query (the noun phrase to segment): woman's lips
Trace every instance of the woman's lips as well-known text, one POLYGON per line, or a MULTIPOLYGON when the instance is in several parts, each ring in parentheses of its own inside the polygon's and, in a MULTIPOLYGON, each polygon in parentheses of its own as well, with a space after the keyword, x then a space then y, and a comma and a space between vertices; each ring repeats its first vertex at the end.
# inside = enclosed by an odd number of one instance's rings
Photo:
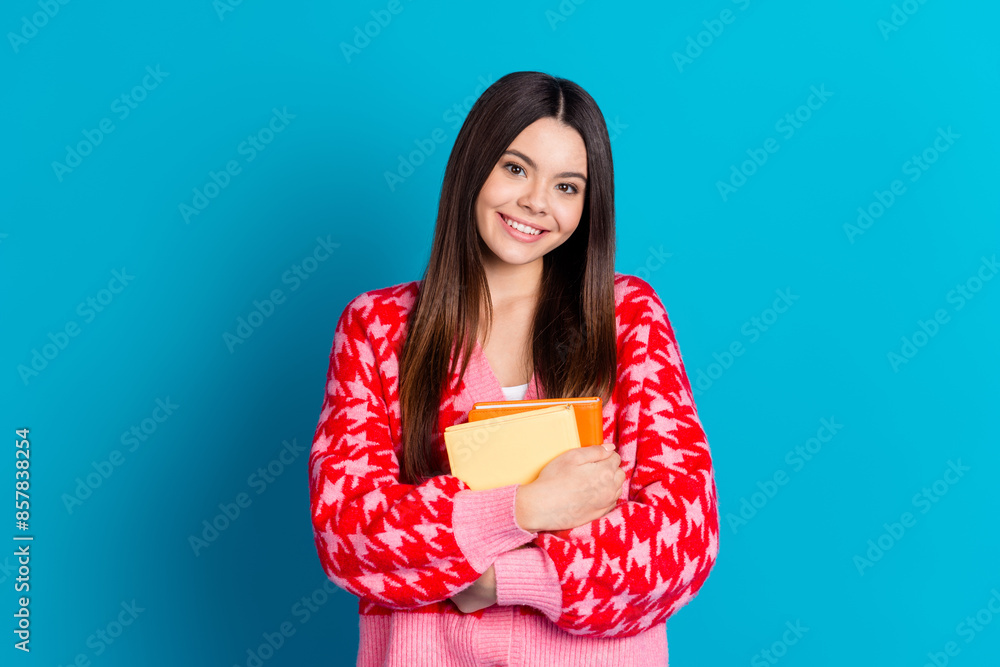
MULTIPOLYGON (((498 212, 498 219, 506 231, 514 238, 519 241, 528 243, 537 241, 549 232, 541 229, 539 234, 529 234, 518 230, 510 226, 507 222, 504 215, 498 212)), ((520 223, 526 226, 534 228, 533 226, 520 223)), ((520 221, 511 219, 516 222, 520 221)))

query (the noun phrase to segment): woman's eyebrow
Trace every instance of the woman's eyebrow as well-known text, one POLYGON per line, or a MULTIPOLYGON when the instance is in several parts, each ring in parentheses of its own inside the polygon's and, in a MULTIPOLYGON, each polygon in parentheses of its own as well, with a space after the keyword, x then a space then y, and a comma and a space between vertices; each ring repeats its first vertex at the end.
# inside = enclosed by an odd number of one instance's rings
MULTIPOLYGON (((503 155, 509 154, 514 155, 526 162, 529 167, 533 169, 537 169, 536 165, 532 159, 517 150, 507 149, 509 150, 504 151, 503 155)), ((575 177, 581 179, 586 183, 587 179, 584 175, 578 172, 562 172, 554 176, 557 178, 564 178, 575 177)))

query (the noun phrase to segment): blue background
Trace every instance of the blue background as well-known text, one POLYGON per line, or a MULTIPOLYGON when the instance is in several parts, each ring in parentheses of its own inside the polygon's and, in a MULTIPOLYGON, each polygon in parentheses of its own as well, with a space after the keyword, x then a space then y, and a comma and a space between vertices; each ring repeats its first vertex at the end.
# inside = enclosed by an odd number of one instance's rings
MULTIPOLYGON (((1000 604, 996 517, 999 281, 984 262, 998 253, 998 8, 992 3, 704 1, 677 7, 555 0, 498 7, 406 1, 367 44, 357 35, 388 3, 246 2, 223 10, 209 1, 162 3, 11 1, 1 11, 4 133, 0 235, 4 437, 31 428, 31 656, 13 649, 14 541, 0 555, 5 664, 70 665, 81 654, 95 665, 238 665, 285 621, 296 630, 265 665, 354 665, 357 637, 356 598, 338 590, 304 620, 300 600, 324 588, 309 521, 307 453, 319 415, 334 325, 345 303, 359 292, 420 278, 428 255, 443 170, 461 119, 484 85, 513 70, 540 70, 576 81, 595 97, 612 128, 617 191, 618 270, 647 278, 667 306, 692 382, 703 377, 696 401, 714 455, 722 518, 719 561, 699 596, 668 621, 671 666, 769 664, 761 651, 774 651, 782 665, 924 665, 955 641, 949 665, 994 666, 1000 651, 1000 619, 983 609, 1000 604), (252 503, 196 555, 189 540, 243 492, 252 503), (239 344, 223 339, 277 288, 286 299, 239 344), (239 170, 197 216, 180 211, 231 159, 239 170), (907 188, 861 233, 846 228, 896 180, 907 188), (54 167, 104 120, 115 127, 69 172, 54 167), (245 140, 269 125, 274 109, 294 116, 250 162, 245 140), (934 145, 939 129, 957 136, 914 182, 905 163, 934 145), (807 462, 787 454, 816 436, 824 419, 843 425, 807 462), (253 474, 277 459, 286 441, 306 448, 265 485, 253 474), (141 611, 111 644, 95 639, 133 600, 141 611), (320 239, 337 245, 304 281, 290 273, 317 249, 320 239), (901 350, 940 309, 947 320, 907 359, 901 350), (83 500, 66 502, 101 464, 114 470, 83 500), (390 186, 385 177, 422 146, 411 174, 390 186), (761 166, 742 165, 771 138, 778 147, 761 166), (145 421, 148 434, 131 452, 121 437, 145 421), (115 100, 144 84, 126 118, 115 100), (51 343, 43 369, 25 374, 34 353, 51 343), (808 629, 793 645, 782 645, 787 622, 808 629), (73 321, 80 329, 59 350, 51 341, 73 321), (906 511, 914 518, 898 539, 886 532, 906 511), (771 310, 780 289, 796 297, 781 315, 771 310), (161 422, 152 421, 158 399, 178 406, 161 422), (102 291, 122 271, 133 277, 116 293, 102 291), (778 123, 796 112, 800 120, 791 137, 778 123), (950 461, 969 470, 944 482, 950 461), (87 310, 86 299, 109 299, 100 312, 87 310), (345 55, 343 44, 356 40, 365 47, 345 55), (961 624, 980 612, 979 631, 961 624)), ((3 495, 14 493, 14 448, 8 444, 3 495)))

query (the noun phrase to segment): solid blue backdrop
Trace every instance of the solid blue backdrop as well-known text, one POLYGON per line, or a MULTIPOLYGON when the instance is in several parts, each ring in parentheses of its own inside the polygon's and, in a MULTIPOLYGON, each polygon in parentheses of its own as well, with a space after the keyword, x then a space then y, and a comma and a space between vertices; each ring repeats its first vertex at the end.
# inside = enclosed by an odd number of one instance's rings
MULTIPOLYGON (((205 0, 160 4, 15 0, 3 8, 3 220, 1 224, 4 436, 30 428, 29 530, 16 529, 14 505, 7 505, 10 537, 31 535, 29 593, 17 592, 16 540, 0 554, 0 603, 8 627, 5 665, 254 665, 354 665, 358 633, 356 597, 326 592, 309 521, 307 458, 319 413, 335 323, 345 304, 360 292, 419 278, 427 260, 445 162, 467 109, 486 85, 512 70, 539 70, 571 79, 593 94, 608 120, 616 168, 619 271, 642 276, 659 292, 674 326, 713 454, 723 522, 718 563, 699 596, 668 621, 671 665, 994 665, 1000 650, 1000 543, 995 532, 998 386, 997 173, 1000 65, 995 4, 914 0, 827 4, 715 0, 672 6, 567 0, 494 6, 413 2, 265 3, 205 0), (30 595, 30 656, 14 648, 18 597, 30 595)), ((9 445, 3 495, 15 500, 15 447, 9 445)))

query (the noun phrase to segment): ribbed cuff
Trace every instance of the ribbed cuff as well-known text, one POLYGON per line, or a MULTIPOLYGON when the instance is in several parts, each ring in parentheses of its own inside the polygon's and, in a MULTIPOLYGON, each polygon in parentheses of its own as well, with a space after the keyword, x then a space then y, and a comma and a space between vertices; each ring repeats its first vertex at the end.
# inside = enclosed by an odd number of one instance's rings
POLYGON ((473 491, 465 490, 458 492, 454 498, 452 521, 455 539, 471 566, 478 572, 485 572, 499 555, 532 541, 538 534, 523 529, 516 523, 515 502, 518 485, 510 485, 494 489, 473 491))
POLYGON ((554 623, 561 617, 562 599, 562 591, 558 573, 554 565, 542 548, 531 547, 509 551, 499 556, 493 563, 496 580, 497 604, 502 606, 517 605, 528 605, 541 611, 554 623))

